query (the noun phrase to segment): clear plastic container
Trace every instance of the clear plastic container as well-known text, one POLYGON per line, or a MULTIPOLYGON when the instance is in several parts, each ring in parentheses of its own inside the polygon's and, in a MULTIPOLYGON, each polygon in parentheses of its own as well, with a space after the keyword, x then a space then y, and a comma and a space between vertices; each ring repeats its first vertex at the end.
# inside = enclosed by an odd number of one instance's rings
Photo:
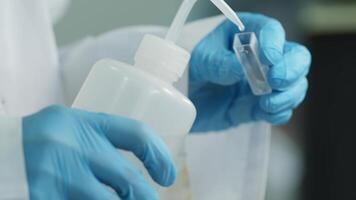
POLYGON ((186 155, 184 149, 184 140, 194 121, 196 114, 195 108, 189 99, 171 85, 182 75, 190 57, 186 51, 167 41, 151 35, 146 35, 136 53, 134 66, 113 60, 103 60, 95 64, 72 106, 74 107, 96 112, 102 112, 129 117, 143 122, 153 128, 166 143, 174 159, 177 169, 177 179, 174 185, 169 188, 158 187, 158 185, 153 183, 148 174, 140 162, 131 155, 127 157, 138 166, 158 191, 160 199, 179 200, 187 200, 191 199, 191 189, 186 164, 186 155))
POLYGON ((257 38, 254 32, 244 32, 243 33, 239 33, 235 35, 234 43, 233 47, 238 59, 241 64, 252 91, 256 95, 262 95, 267 94, 272 92, 272 90, 268 83, 267 78, 268 66, 263 64, 262 63, 259 58, 259 46, 257 38))

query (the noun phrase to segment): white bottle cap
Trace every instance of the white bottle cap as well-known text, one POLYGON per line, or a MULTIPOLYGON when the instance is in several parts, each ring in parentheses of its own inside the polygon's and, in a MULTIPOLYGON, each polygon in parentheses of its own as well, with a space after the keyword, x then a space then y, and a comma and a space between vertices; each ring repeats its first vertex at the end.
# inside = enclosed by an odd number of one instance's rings
POLYGON ((163 39, 156 36, 150 35, 145 35, 136 53, 135 58, 135 66, 154 75, 159 78, 170 83, 176 82, 183 74, 187 66, 190 59, 190 55, 187 51, 171 42, 163 39))

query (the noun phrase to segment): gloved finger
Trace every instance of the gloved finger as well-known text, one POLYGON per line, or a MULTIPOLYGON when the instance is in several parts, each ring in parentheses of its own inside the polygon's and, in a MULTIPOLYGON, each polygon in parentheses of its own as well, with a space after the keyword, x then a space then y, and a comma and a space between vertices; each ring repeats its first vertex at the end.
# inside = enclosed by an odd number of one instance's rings
POLYGON ((169 186, 174 183, 176 176, 176 169, 172 158, 167 147, 159 136, 149 127, 138 121, 123 117, 101 113, 99 114, 90 115, 89 119, 91 120, 92 125, 96 128, 98 132, 103 133, 110 142, 117 148, 133 152, 137 158, 141 160, 151 176, 157 183, 163 186, 169 186))
POLYGON ((311 55, 307 48, 303 46, 296 43, 286 42, 285 49, 283 59, 275 65, 270 68, 268 75, 268 80, 270 84, 273 89, 282 90, 292 85, 303 77, 307 75, 310 69, 311 59, 311 55))
POLYGON ((255 120, 261 120, 265 121, 274 125, 279 125, 286 124, 291 118, 293 114, 293 111, 291 110, 287 110, 279 113, 273 114, 266 112, 260 109, 256 109, 254 113, 254 116, 255 120))
POLYGON ((281 92, 276 91, 271 94, 266 95, 261 97, 259 103, 260 106, 262 110, 268 113, 277 113, 283 111, 283 110, 292 109, 296 108, 304 99, 305 98, 308 87, 308 82, 306 78, 304 77, 303 79, 299 81, 299 82, 288 89, 287 91, 281 92))
POLYGON ((77 199, 96 200, 117 200, 120 198, 114 193, 109 191, 109 189, 104 185, 97 180, 92 174, 88 174, 87 177, 75 181, 76 184, 70 187, 69 188, 70 191, 68 193, 69 196, 68 199, 77 199))
POLYGON ((266 64, 271 65, 278 63, 282 59, 284 46, 285 42, 285 31, 283 27, 279 21, 275 19, 259 14, 248 13, 243 13, 240 15, 243 23, 245 24, 247 32, 255 32, 259 41, 261 52, 262 62, 266 64))
POLYGON ((94 155, 90 161, 90 165, 93 172, 98 179, 103 183, 113 188, 120 197, 125 200, 134 200, 138 199, 147 200, 158 200, 158 196, 154 189, 149 185, 140 172, 136 167, 124 158, 124 157, 117 153, 114 147, 111 155, 94 155))

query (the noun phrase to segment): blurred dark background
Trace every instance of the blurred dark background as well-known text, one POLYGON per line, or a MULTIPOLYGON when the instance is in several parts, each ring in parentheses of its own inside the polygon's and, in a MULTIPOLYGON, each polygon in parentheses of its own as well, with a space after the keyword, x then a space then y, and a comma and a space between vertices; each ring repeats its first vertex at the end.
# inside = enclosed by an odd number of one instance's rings
MULTIPOLYGON (((356 66, 356 0, 270 0, 266 1, 248 0, 227 0, 237 10, 242 11, 257 12, 272 16, 280 20, 286 29, 288 39, 303 43, 311 50, 313 57, 312 69, 309 77, 310 83, 310 89, 306 101, 301 108, 297 110, 291 123, 287 126, 275 128, 272 144, 271 157, 270 177, 267 194, 267 199, 276 200, 356 200, 356 194, 356 134, 354 121, 356 110, 356 66)), ((70 43, 88 34, 96 35, 109 30, 129 25, 148 24, 169 25, 181 1, 175 0, 103 0, 97 1, 73 0, 66 17, 56 25, 55 29, 59 45, 70 43)), ((211 16, 220 13, 206 0, 200 0, 196 6, 190 20, 211 16)))

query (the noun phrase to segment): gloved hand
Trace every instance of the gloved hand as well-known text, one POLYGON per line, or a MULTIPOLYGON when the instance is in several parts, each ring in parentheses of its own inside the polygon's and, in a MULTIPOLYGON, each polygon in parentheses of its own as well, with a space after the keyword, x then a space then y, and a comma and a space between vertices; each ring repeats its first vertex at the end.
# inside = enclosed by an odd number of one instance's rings
POLYGON ((198 114, 192 131, 200 131, 221 130, 244 123, 259 120, 263 120, 271 123, 275 125, 283 124, 289 121, 292 115, 293 110, 304 100, 308 87, 308 83, 306 77, 309 71, 311 60, 311 56, 308 50, 303 46, 296 43, 285 41, 285 32, 281 24, 276 20, 262 15, 249 13, 243 13, 239 15, 246 27, 246 32, 255 32, 260 43, 260 52, 262 62, 270 66, 268 77, 269 83, 273 89, 273 93, 262 96, 253 96, 241 67, 232 49, 234 35, 239 32, 236 26, 229 21, 225 21, 209 34, 197 45, 193 51, 190 63, 190 72, 189 95, 196 107, 198 114))
POLYGON ((164 143, 151 129, 137 121, 122 117, 89 112, 57 106, 52 106, 23 119, 23 139, 25 160, 31 199, 41 200, 72 199, 99 200, 108 199, 118 199, 119 195, 121 199, 136 200, 149 200, 158 199, 156 192, 151 188, 138 170, 118 152, 117 148, 133 152, 143 163, 153 179, 162 186, 169 186, 174 182, 176 174, 175 167, 164 143), (104 184, 112 187, 118 195, 113 195, 104 184))

